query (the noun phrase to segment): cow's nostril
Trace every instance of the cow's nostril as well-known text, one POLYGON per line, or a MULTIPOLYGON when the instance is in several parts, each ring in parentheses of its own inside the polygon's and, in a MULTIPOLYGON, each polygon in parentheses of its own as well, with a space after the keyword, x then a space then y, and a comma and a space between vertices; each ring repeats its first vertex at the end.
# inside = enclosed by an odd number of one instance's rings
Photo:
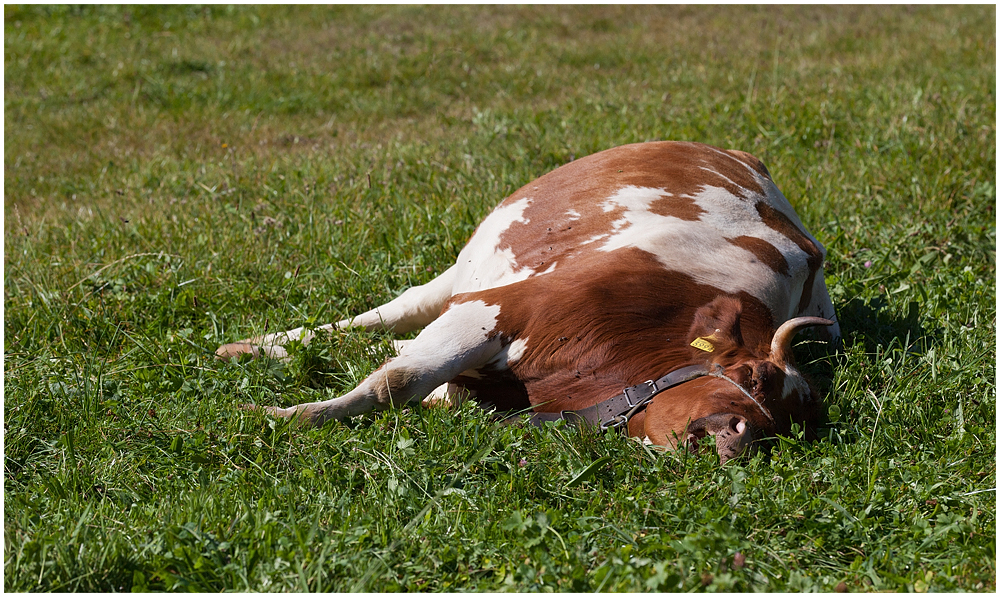
POLYGON ((738 434, 742 434, 746 428, 746 424, 744 420, 737 417, 733 417, 730 421, 729 427, 738 434))

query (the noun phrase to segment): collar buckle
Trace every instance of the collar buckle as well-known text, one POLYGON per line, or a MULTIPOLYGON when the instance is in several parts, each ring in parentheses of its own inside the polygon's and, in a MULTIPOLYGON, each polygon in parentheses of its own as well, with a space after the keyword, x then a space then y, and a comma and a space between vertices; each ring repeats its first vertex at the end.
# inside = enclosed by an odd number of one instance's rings
POLYGON ((622 393, 625 397, 628 404, 629 408, 633 408, 642 404, 657 392, 656 383, 652 380, 648 380, 640 384, 624 388, 622 393))

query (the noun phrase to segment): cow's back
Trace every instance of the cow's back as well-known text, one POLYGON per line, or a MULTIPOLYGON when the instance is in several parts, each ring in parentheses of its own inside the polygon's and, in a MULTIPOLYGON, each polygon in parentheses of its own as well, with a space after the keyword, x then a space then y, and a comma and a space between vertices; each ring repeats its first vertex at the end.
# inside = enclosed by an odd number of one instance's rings
POLYGON ((456 294, 496 287, 570 268, 619 268, 616 250, 638 249, 652 255, 664 270, 727 294, 748 293, 764 302, 778 323, 806 310, 816 275, 825 254, 822 246, 808 233, 759 160, 743 152, 723 150, 695 143, 659 142, 621 146, 571 162, 535 180, 512 194, 485 219, 457 259, 456 294))

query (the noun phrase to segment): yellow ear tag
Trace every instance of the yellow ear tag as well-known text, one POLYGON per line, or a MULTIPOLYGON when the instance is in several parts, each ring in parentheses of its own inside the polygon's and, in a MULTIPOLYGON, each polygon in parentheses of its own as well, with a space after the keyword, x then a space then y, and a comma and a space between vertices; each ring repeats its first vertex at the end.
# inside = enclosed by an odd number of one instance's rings
MULTIPOLYGON (((706 338, 700 337, 692 341, 690 345, 700 350, 707 352, 714 352, 715 348, 713 344, 706 338)), ((709 337, 710 338, 714 336, 714 335, 709 337)))

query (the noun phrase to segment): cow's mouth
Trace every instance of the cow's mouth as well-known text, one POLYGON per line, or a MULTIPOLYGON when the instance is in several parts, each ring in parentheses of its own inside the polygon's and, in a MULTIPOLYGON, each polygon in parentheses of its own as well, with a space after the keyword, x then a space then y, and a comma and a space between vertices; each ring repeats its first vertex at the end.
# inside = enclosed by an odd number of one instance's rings
POLYGON ((753 434, 746 418, 740 415, 729 413, 720 413, 698 419, 690 423, 687 434, 686 443, 692 449, 697 450, 699 440, 711 435, 715 437, 716 449, 722 463, 740 455, 753 439, 753 434))

